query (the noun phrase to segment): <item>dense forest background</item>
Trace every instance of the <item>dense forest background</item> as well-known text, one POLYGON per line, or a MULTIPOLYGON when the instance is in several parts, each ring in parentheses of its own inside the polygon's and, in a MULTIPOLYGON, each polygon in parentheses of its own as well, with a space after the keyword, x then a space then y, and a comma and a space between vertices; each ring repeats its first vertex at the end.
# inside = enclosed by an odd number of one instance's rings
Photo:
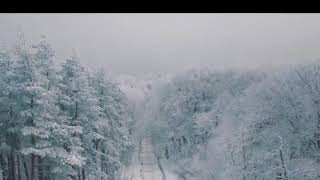
POLYGON ((320 114, 319 110, 320 94, 319 84, 320 80, 320 63, 314 63, 283 67, 265 71, 259 70, 241 71, 243 70, 214 71, 205 69, 190 71, 174 77, 173 79, 155 91, 156 102, 155 121, 150 124, 154 136, 155 154, 167 164, 165 165, 182 179, 213 180, 213 179, 248 180, 311 180, 320 179, 319 169, 320 165, 320 114))
POLYGON ((132 154, 137 148, 136 139, 151 133, 154 153, 166 173, 174 173, 179 179, 198 180, 320 180, 320 63, 316 62, 312 63, 268 69, 245 70, 241 69, 225 70, 201 69, 189 71, 171 76, 162 75, 152 76, 145 79, 127 78, 117 79, 106 75, 103 69, 92 70, 81 65, 79 58, 75 54, 61 63, 57 63, 54 50, 45 39, 34 45, 28 45, 22 35, 19 40, 11 49, 0 49, 0 179, 9 180, 118 180, 127 167, 132 165, 132 154))

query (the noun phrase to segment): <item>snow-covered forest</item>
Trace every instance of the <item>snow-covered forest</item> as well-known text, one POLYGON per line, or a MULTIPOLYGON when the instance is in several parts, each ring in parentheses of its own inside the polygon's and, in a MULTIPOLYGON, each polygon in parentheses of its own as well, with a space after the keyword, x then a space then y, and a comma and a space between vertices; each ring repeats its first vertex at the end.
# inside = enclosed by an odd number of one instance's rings
POLYGON ((174 78, 157 92, 158 99, 157 112, 155 122, 150 124, 154 129, 152 133, 154 137, 155 154, 176 174, 182 179, 212 180, 216 179, 223 180, 227 179, 256 180, 311 180, 320 179, 320 139, 319 135, 320 129, 319 107, 320 93, 318 85, 320 81, 320 63, 311 63, 313 64, 299 65, 288 68, 282 68, 272 72, 252 71, 231 71, 216 72, 205 70, 188 72, 174 78))
MULTIPOLYGON (((142 72, 141 77, 129 73, 113 74, 98 64, 97 68, 88 66, 83 62, 94 62, 94 59, 84 59, 76 53, 70 54, 69 58, 61 59, 51 42, 44 37, 37 42, 30 42, 21 32, 17 42, 12 41, 10 45, 0 48, 0 180, 320 180, 320 61, 286 64, 270 67, 259 66, 255 68, 215 68, 204 63, 202 67, 181 70, 180 63, 173 72, 142 72)), ((128 63, 122 66, 134 66, 129 61, 132 57, 128 50, 128 63)), ((98 54, 99 48, 95 47, 88 50, 98 54)), ((228 49, 231 45, 227 44, 224 48, 228 49)), ((163 53, 171 54, 169 50, 163 53)), ((135 36, 131 34, 125 38, 135 36)), ((146 66, 140 70, 150 68, 146 66)))
POLYGON ((179 74, 173 77, 155 76, 143 81, 128 77, 121 77, 117 80, 113 80, 106 76, 102 69, 91 71, 82 66, 75 54, 60 64, 55 64, 55 52, 45 40, 33 45, 28 46, 22 38, 13 48, 1 52, 1 97, 0 101, 1 115, 1 179, 19 180, 72 179, 78 180, 91 179, 119 179, 127 167, 131 166, 134 149, 139 149, 137 140, 149 133, 152 138, 153 152, 165 173, 171 173, 182 179, 205 179, 280 180, 319 179, 320 147, 320 104, 320 90, 318 86, 320 82, 320 62, 279 68, 269 72, 234 70, 218 71, 207 69, 194 70, 179 74))
POLYGON ((1 90, 0 101, 0 136, 1 140, 0 157, 1 170, 0 179, 11 180, 47 180, 70 179, 78 180, 91 179, 118 179, 119 173, 125 162, 126 153, 129 153, 132 146, 130 135, 132 120, 132 114, 128 108, 128 103, 126 97, 115 83, 108 79, 103 70, 89 71, 80 64, 76 56, 72 56, 61 64, 55 64, 55 52, 45 40, 33 45, 26 44, 22 36, 21 40, 12 49, 0 52, 0 86, 1 90))

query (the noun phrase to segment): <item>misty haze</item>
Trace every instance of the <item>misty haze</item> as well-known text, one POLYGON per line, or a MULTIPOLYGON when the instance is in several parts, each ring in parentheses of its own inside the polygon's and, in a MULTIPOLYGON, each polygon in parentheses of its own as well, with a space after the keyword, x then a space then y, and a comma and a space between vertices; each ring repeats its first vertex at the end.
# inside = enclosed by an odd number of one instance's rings
POLYGON ((62 14, 0 14, 0 180, 320 180, 320 14, 182 14, 62 14))

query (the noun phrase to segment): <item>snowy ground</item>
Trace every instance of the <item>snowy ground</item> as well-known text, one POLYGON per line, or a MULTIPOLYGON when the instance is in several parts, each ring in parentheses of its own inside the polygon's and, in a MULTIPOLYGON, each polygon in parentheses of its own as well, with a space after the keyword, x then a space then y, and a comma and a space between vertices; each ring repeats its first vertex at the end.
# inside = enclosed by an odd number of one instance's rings
POLYGON ((163 180, 162 177, 161 173, 158 167, 157 168, 156 160, 152 151, 153 151, 152 146, 151 139, 150 137, 146 137, 141 140, 141 145, 139 141, 135 152, 130 166, 125 170, 123 180, 163 180))
POLYGON ((140 143, 140 139, 137 143, 136 149, 134 153, 133 157, 131 161, 131 165, 126 168, 122 175, 122 176, 121 180, 179 180, 176 176, 168 172, 168 170, 164 167, 165 174, 166 178, 164 178, 161 172, 157 163, 157 161, 153 153, 153 149, 151 139, 152 138, 148 136, 141 139, 141 145, 140 143))

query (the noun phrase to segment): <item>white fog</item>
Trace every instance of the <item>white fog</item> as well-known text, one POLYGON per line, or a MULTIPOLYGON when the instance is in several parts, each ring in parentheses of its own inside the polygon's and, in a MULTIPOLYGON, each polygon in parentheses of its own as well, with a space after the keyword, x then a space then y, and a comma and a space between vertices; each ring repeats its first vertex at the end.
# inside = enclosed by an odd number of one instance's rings
POLYGON ((0 14, 0 180, 320 180, 320 81, 320 14, 251 14, 179 13, 175 14, 147 13, 99 13, 15 14, 0 14))

